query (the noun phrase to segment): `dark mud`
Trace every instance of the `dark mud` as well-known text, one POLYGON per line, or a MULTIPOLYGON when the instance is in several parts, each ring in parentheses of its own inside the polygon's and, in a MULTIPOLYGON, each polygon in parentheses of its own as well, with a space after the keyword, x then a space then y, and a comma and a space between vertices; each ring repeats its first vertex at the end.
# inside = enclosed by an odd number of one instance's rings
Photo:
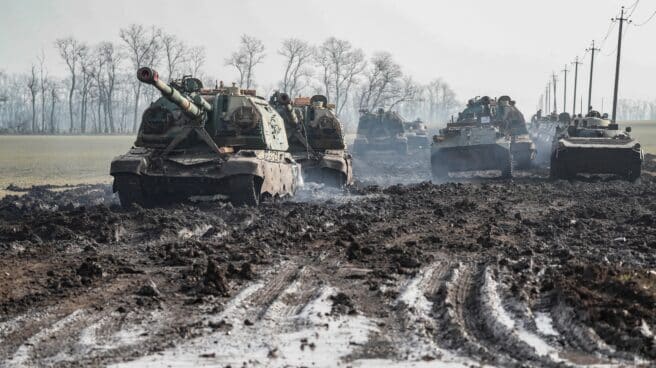
MULTIPOLYGON (((522 173, 513 181, 483 178, 459 178, 457 183, 430 184, 427 155, 416 154, 394 164, 382 156, 356 163, 359 186, 320 200, 267 203, 256 209, 235 207, 223 202, 185 203, 166 208, 122 210, 108 185, 92 185, 63 190, 43 186, 0 200, 0 360, 7 366, 80 366, 134 363, 253 366, 313 365, 330 367, 338 363, 371 366, 407 363, 516 366, 544 366, 602 364, 647 366, 656 362, 656 180, 646 173, 638 183, 591 176, 577 181, 550 181, 542 168, 522 173)), ((656 173, 656 165, 650 155, 644 171, 656 173)))

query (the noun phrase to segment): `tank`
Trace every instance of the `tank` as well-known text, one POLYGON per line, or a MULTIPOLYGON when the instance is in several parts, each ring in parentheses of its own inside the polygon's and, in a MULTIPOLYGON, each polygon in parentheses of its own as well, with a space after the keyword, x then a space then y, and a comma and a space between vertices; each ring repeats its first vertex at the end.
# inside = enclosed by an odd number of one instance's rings
POLYGON ((410 122, 403 122, 404 134, 407 139, 408 149, 427 149, 430 145, 430 143, 427 132, 427 126, 419 117, 415 120, 410 122))
POLYGON ((212 89, 204 89, 200 80, 188 76, 167 84, 160 80, 156 71, 145 67, 137 70, 137 77, 141 82, 154 86, 163 94, 144 111, 134 147, 126 154, 116 157, 111 164, 110 174, 114 177, 113 190, 117 192, 122 206, 129 207, 135 203, 146 207, 184 200, 192 196, 226 196, 235 205, 258 205, 263 196, 280 197, 293 195, 300 181, 300 167, 289 152, 283 118, 264 99, 255 96, 254 91, 242 90, 236 86, 229 87, 217 86, 212 89))
POLYGON ((512 177, 515 166, 527 168, 535 157, 535 147, 530 138, 522 115, 508 96, 503 96, 496 100, 485 96, 469 100, 467 106, 458 116, 456 121, 452 121, 435 136, 431 145, 431 166, 433 178, 437 181, 446 179, 451 172, 499 170, 504 178, 512 177))
POLYGON ((285 121, 289 150, 295 160, 301 165, 304 180, 310 182, 317 182, 336 187, 353 184, 352 163, 352 158, 346 147, 343 136, 342 125, 334 111, 334 106, 328 103, 327 98, 322 95, 316 95, 312 97, 299 97, 292 100, 287 94, 276 92, 270 99, 270 104, 275 107, 285 121))
POLYGON ((621 129, 607 118, 607 114, 601 115, 598 111, 591 110, 585 117, 576 116, 566 125, 561 126, 557 130, 551 155, 550 173, 552 178, 569 179, 580 173, 599 174, 613 174, 618 175, 630 181, 635 181, 640 177, 644 154, 639 142, 630 135, 631 128, 621 129))
POLYGON ((406 155, 408 151, 408 138, 404 136, 403 118, 397 113, 392 111, 385 111, 379 108, 376 112, 362 111, 359 120, 356 137, 353 146, 353 153, 359 155, 365 155, 370 152, 375 151, 391 151, 402 155, 406 155))

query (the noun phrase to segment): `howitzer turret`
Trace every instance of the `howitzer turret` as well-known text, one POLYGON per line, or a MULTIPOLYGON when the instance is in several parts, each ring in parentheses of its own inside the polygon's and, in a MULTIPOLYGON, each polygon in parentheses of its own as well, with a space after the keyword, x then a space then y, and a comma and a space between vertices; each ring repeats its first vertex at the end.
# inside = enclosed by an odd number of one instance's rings
POLYGON ((159 90, 164 97, 179 107, 185 112, 193 117, 202 117, 205 111, 212 111, 212 106, 199 96, 193 100, 184 96, 175 88, 161 81, 156 71, 148 67, 143 67, 137 70, 137 77, 139 81, 153 86, 159 90))
POLYGON ((221 154, 225 151, 219 148, 204 128, 205 121, 207 118, 206 113, 212 111, 212 106, 197 93, 202 87, 202 83, 198 80, 194 78, 183 78, 183 86, 190 97, 188 97, 182 94, 174 87, 159 80, 158 72, 148 67, 143 67, 137 70, 137 77, 141 82, 152 85, 160 91, 165 98, 180 108, 182 111, 193 119, 192 124, 188 124, 183 129, 170 143, 162 154, 166 155, 174 149, 194 130, 200 139, 204 141, 214 152, 221 154))

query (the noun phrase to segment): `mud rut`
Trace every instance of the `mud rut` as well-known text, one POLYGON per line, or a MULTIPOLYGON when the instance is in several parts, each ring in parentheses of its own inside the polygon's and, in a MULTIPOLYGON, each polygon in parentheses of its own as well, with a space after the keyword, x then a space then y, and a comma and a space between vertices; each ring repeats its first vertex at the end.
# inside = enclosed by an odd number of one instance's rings
MULTIPOLYGON (((636 185, 600 176, 571 181, 548 181, 545 168, 520 173, 512 182, 477 175, 454 178, 455 183, 429 184, 428 155, 416 154, 399 163, 380 156, 355 164, 360 185, 342 192, 309 186, 295 200, 264 204, 259 209, 237 208, 220 202, 183 204, 161 209, 120 210, 109 186, 85 186, 68 189, 40 187, 0 200, 0 366, 233 366, 538 366, 652 366, 656 360, 656 180, 647 173, 636 185)), ((656 172, 653 157, 648 157, 645 172, 656 172)))

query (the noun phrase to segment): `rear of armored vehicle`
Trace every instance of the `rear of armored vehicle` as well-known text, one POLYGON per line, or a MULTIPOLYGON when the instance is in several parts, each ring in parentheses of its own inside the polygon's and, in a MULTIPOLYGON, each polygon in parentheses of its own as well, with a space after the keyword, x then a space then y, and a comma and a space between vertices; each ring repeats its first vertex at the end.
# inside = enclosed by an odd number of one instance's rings
POLYGON ((439 135, 435 136, 431 148, 431 163, 433 178, 438 181, 447 178, 450 172, 480 171, 491 170, 500 170, 503 177, 512 177, 512 161, 510 153, 510 140, 498 132, 497 128, 490 124, 482 124, 464 125, 460 123, 454 123, 441 131, 439 135))
POLYGON ((636 180, 640 177, 644 153, 639 142, 630 135, 630 128, 621 131, 618 126, 605 119, 594 117, 576 118, 569 127, 562 129, 554 145, 551 157, 551 177, 556 178, 572 178, 578 174, 612 174, 620 176, 630 181, 636 180))
POLYGON ((374 151, 380 151, 394 152, 403 155, 407 154, 408 144, 408 138, 404 136, 403 120, 396 113, 379 110, 375 113, 367 112, 363 113, 360 117, 356 138, 354 142, 353 149, 354 153, 359 154, 364 154, 374 151))
POLYGON ((427 133, 427 127, 425 123, 419 119, 411 122, 404 122, 403 125, 406 137, 408 141, 408 147, 414 149, 423 149, 429 147, 429 141, 427 133))
POLYGON ((294 154, 295 159, 302 165, 304 178, 309 181, 318 182, 333 186, 339 187, 353 183, 352 162, 351 156, 346 149, 341 123, 325 96, 316 95, 309 99, 309 103, 305 104, 295 100, 295 105, 302 110, 303 129, 310 149, 305 152, 298 152, 294 154))

